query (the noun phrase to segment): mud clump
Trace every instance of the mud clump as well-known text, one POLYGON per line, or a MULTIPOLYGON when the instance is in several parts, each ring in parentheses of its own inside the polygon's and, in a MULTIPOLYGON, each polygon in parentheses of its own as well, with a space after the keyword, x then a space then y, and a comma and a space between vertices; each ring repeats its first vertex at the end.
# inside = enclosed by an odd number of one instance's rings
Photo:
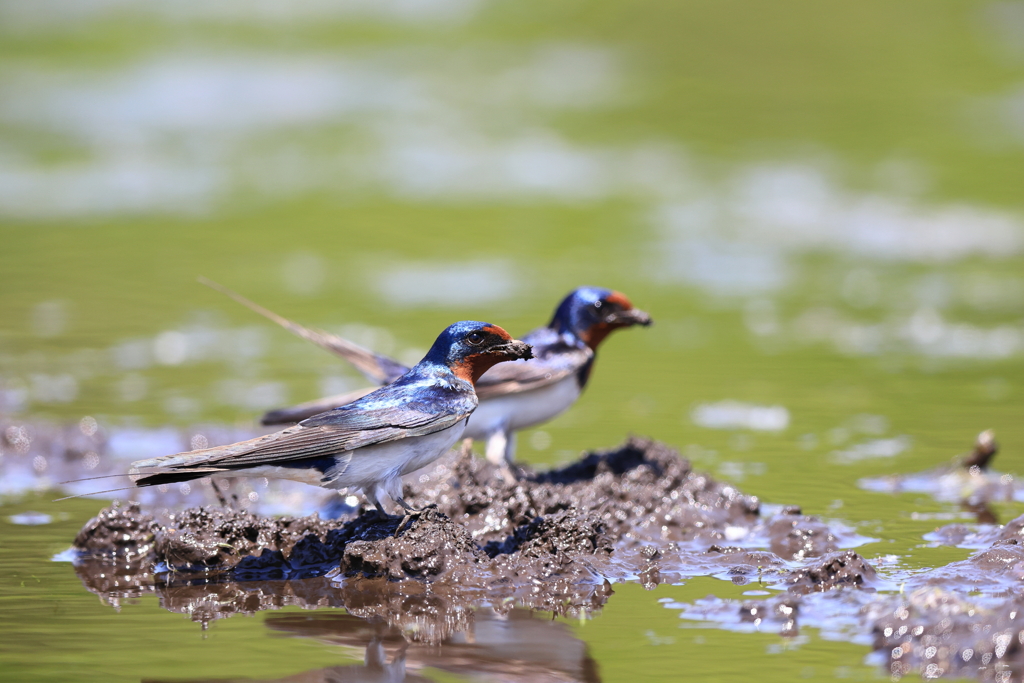
POLYGON ((185 569, 228 568, 236 564, 243 558, 261 550, 267 550, 288 553, 297 545, 310 538, 322 540, 335 525, 321 520, 316 515, 300 518, 265 518, 243 511, 205 507, 191 509, 171 515, 169 522, 159 530, 154 550, 157 557, 171 567, 185 569))
POLYGON ((916 575, 911 583, 915 586, 945 589, 966 586, 974 588, 985 588, 987 592, 1020 594, 1020 582, 1024 580, 1024 537, 1021 532, 1024 527, 1024 514, 1008 523, 1004 527, 974 532, 955 533, 960 529, 956 524, 935 533, 933 537, 950 541, 969 542, 973 548, 989 543, 989 547, 983 547, 968 558, 916 575))
POLYGON ((797 511, 784 511, 789 513, 776 516, 770 521, 768 528, 772 542, 770 547, 772 551, 781 556, 796 559, 818 556, 834 552, 839 549, 838 540, 830 528, 816 518, 802 515, 797 511))
POLYGON ((138 503, 123 507, 110 507, 105 509, 92 519, 79 531, 74 540, 73 547, 84 555, 100 558, 115 558, 130 559, 144 556, 151 552, 154 546, 160 527, 152 516, 142 512, 138 503))
POLYGON ((354 540, 346 542, 338 573, 351 576, 360 574, 367 577, 385 577, 392 579, 436 577, 446 572, 477 563, 482 555, 478 547, 465 528, 455 524, 447 517, 433 508, 427 508, 422 514, 412 520, 411 525, 399 537, 389 536, 375 540, 354 540))
POLYGON ((612 551, 612 538, 606 533, 604 522, 591 515, 582 516, 569 508, 546 518, 539 517, 515 529, 514 533, 501 543, 493 541, 487 543, 483 550, 491 559, 502 554, 509 555, 519 551, 524 557, 533 558, 552 556, 565 562, 570 561, 573 556, 612 551))
POLYGON ((1024 544, 1024 514, 1008 522, 1002 529, 999 534, 998 540, 1003 541, 1015 541, 1024 544))
POLYGON ((825 556, 811 566, 794 571, 786 580, 790 592, 800 594, 815 592, 823 592, 845 587, 865 588, 877 578, 874 568, 858 554, 852 551, 844 551, 825 556))

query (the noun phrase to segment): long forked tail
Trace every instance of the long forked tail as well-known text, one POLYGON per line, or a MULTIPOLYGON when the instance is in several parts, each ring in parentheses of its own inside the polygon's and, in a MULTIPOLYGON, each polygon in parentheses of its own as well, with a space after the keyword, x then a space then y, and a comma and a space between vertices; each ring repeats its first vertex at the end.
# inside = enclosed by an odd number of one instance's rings
POLYGON ((55 502, 129 490, 156 485, 183 482, 201 478, 220 471, 226 471, 221 468, 207 468, 203 470, 195 469, 187 471, 162 471, 138 472, 134 466, 131 472, 83 478, 59 482, 60 485, 75 484, 82 482, 123 478, 129 479, 129 485, 101 490, 87 491, 54 499, 55 502))
POLYGON ((227 471, 223 468, 204 468, 179 471, 171 470, 144 474, 134 482, 136 487, 145 487, 166 484, 190 481, 214 474, 212 473, 227 471))
POLYGON ((311 329, 289 320, 257 304, 228 288, 200 275, 199 282, 231 298, 242 305, 274 322, 295 335, 337 355, 349 362, 372 382, 378 385, 388 384, 407 372, 409 368, 395 360, 375 353, 339 336, 327 332, 311 329))
POLYGON ((232 444, 140 460, 132 463, 128 472, 90 477, 65 482, 61 484, 71 484, 88 481, 128 478, 130 485, 99 491, 93 491, 66 497, 59 500, 172 483, 187 482, 217 473, 228 472, 250 465, 245 459, 261 448, 272 448, 276 440, 295 431, 285 430, 232 444))
POLYGON ((190 481, 221 472, 227 472, 251 464, 244 459, 262 448, 271 447, 276 440, 293 430, 284 431, 261 436, 237 443, 141 460, 132 463, 129 474, 137 487, 142 487, 190 481))

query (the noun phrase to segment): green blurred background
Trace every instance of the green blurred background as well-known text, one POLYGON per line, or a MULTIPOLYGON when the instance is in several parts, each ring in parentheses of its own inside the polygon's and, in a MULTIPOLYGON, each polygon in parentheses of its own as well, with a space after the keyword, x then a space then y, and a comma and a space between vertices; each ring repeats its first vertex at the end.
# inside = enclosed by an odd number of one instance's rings
MULTIPOLYGON (((251 422, 264 409, 361 386, 351 369, 195 282, 207 276, 296 321, 337 332, 410 362, 454 319, 485 319, 519 334, 546 322, 559 298, 581 283, 620 289, 656 319, 656 327, 618 334, 605 345, 589 390, 568 415, 521 437, 520 458, 554 464, 639 432, 670 442, 703 467, 771 503, 794 503, 881 540, 861 550, 868 557, 894 553, 905 568, 929 566, 966 553, 923 549, 921 535, 957 509, 915 494, 891 497, 858 490, 859 476, 927 469, 967 450, 978 431, 992 426, 1004 446, 996 467, 1016 472, 1024 430, 1020 381, 1024 352, 1024 10, 1022 2, 560 2, 461 0, 145 2, 141 0, 2 0, 0 21, 0 413, 16 420, 76 421, 86 414, 111 427, 251 422), (765 425, 745 419, 761 407, 784 419, 765 425)), ((833 677, 837 671, 873 677, 862 646, 816 640, 777 656, 762 636, 715 632, 716 655, 674 633, 678 619, 656 599, 695 589, 663 586, 654 595, 626 588, 594 622, 576 628, 609 680, 672 680, 684 664, 736 650, 720 677, 833 677), (674 634, 672 644, 644 635, 655 621, 674 634)), ((0 658, 21 657, 26 680, 39 649, 132 619, 164 644, 197 636, 183 623, 175 636, 158 631, 172 616, 147 602, 116 617, 85 594, 66 565, 41 565, 100 504, 67 507, 70 522, 33 530, 33 554, 24 560, 22 531, 0 519, 3 570, 0 658), (81 628, 32 611, 54 594, 24 594, 21 580, 45 572, 60 599, 82 610, 81 628)), ((99 655, 67 659, 84 677, 212 676, 226 633, 159 671, 132 668, 132 649, 115 638, 99 655)), ((268 653, 238 662, 235 675, 259 676, 268 653)), ((733 587, 708 580, 699 590, 732 597, 733 587)), ((50 505, 14 496, 3 510, 50 505)), ((268 638, 257 620, 248 620, 252 638, 268 638)), ((1003 521, 1021 510, 1009 503, 998 510, 1003 521)))

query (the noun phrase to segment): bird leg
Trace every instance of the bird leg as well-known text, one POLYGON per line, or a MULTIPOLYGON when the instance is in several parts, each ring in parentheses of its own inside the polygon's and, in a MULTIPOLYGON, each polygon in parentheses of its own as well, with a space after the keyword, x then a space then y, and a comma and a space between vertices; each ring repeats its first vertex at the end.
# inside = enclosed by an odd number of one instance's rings
MULTIPOLYGON (((216 495, 218 501, 221 506, 225 508, 232 509, 233 507, 224 494, 219 485, 218 479, 211 477, 209 480, 212 487, 216 495)), ((237 495, 232 494, 233 499, 237 502, 237 495)))
POLYGON ((513 485, 519 480, 521 472, 520 468, 514 464, 514 460, 517 436, 515 432, 509 432, 506 441, 504 455, 500 465, 501 472, 504 479, 508 484, 513 485))
POLYGON ((486 459, 496 466, 503 480, 508 484, 513 485, 517 480, 516 472, 511 464, 515 449, 515 433, 500 429, 488 435, 485 448, 486 459))
POLYGON ((375 492, 364 491, 364 494, 368 502, 372 503, 376 510, 377 520, 388 520, 393 517, 387 513, 379 500, 375 492))
POLYGON ((499 467, 506 457, 506 450, 508 442, 508 434, 502 427, 497 430, 488 434, 485 447, 486 459, 492 464, 499 467))

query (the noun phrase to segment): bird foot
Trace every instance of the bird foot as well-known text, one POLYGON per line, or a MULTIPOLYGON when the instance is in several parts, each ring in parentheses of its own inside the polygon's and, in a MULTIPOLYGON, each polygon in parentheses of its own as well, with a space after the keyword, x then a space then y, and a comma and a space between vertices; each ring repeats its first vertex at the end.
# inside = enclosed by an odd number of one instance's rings
POLYGON ((417 519, 427 510, 431 508, 436 508, 436 505, 428 505, 421 509, 416 509, 404 504, 403 507, 405 514, 402 518, 393 536, 397 538, 404 527, 405 528, 406 524, 410 524, 412 520, 417 519))
POLYGON ((407 523, 411 522, 414 518, 418 518, 422 514, 422 510, 414 510, 406 513, 400 522, 394 533, 395 538, 399 537, 400 533, 407 523))

